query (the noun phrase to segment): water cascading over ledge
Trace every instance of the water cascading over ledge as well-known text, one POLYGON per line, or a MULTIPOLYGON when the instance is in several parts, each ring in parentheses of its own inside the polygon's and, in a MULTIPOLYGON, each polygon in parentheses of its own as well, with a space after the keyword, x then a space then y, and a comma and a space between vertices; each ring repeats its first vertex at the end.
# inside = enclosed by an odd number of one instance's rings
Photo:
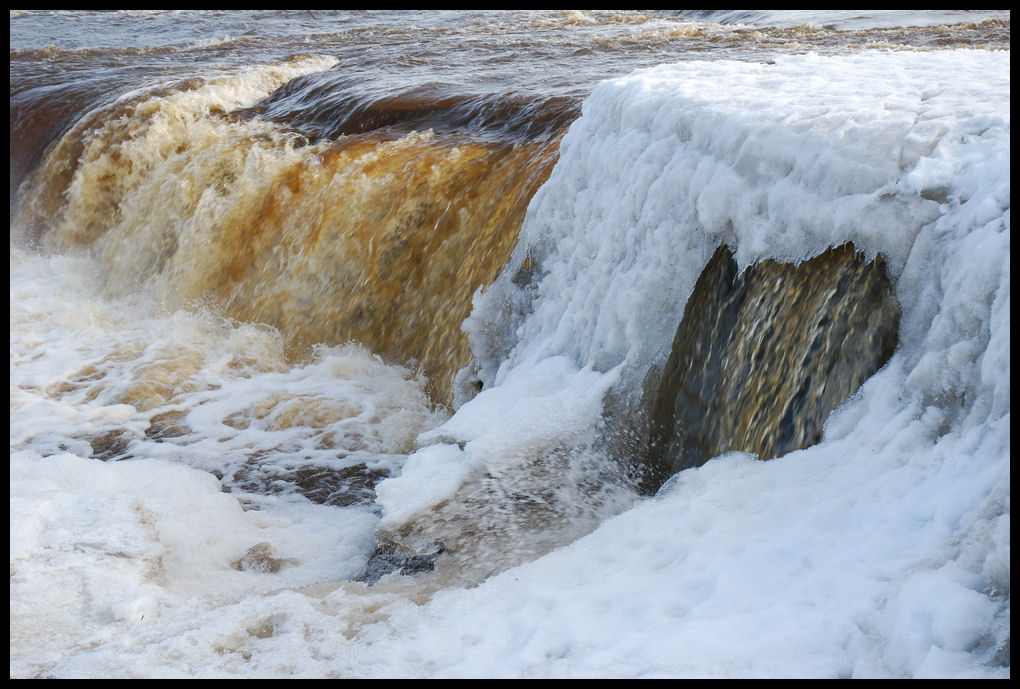
MULTIPOLYGON (((408 109, 407 98, 385 100, 354 124, 331 110, 308 112, 299 78, 329 66, 326 58, 308 58, 257 68, 239 75, 207 80, 197 78, 141 94, 95 110, 50 146, 19 200, 19 224, 44 245, 55 250, 85 248, 99 260, 108 292, 119 295, 145 286, 170 309, 202 302, 237 320, 270 324, 281 332, 293 361, 304 360, 315 345, 363 344, 387 360, 421 369, 433 402, 448 405, 453 374, 469 360, 467 340, 459 325, 470 314, 472 294, 495 278, 511 252, 530 199, 556 162, 560 135, 576 113, 561 100, 461 99, 448 104, 441 94, 415 94, 419 107, 408 109), (541 126, 500 129, 484 118, 488 107, 511 123, 545 114, 541 126)), ((164 394, 156 399, 124 399, 146 409, 168 401, 164 394)))
POLYGON ((652 493, 676 471, 699 466, 717 455, 733 450, 754 453, 764 461, 819 442, 826 417, 889 360, 898 343, 899 309, 881 255, 868 262, 847 243, 797 265, 764 260, 740 272, 729 248, 721 245, 703 271, 687 303, 665 367, 649 371, 644 405, 650 416, 650 438, 642 472, 642 489, 652 493))

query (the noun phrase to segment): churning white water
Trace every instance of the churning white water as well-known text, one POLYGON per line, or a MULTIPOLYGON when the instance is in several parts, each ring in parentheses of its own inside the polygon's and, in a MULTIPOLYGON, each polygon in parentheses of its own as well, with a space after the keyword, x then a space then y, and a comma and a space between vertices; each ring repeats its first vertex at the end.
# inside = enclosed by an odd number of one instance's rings
POLYGON ((12 677, 1008 677, 1010 673, 1010 52, 949 50, 778 56, 767 64, 722 60, 664 65, 600 83, 563 140, 553 173, 531 202, 513 258, 464 323, 474 358, 455 385, 454 409, 432 409, 416 372, 383 361, 361 346, 318 347, 306 363, 288 363, 281 334, 269 326, 231 321, 198 304, 168 308, 143 289, 128 296, 105 292, 99 264, 86 254, 40 254, 11 244, 10 673, 12 677), (664 360, 687 298, 715 246, 729 244, 742 268, 764 257, 800 261, 847 241, 888 261, 902 313, 899 346, 892 359, 828 419, 821 443, 767 462, 736 452, 675 475, 654 497, 640 498, 626 490, 563 495, 589 500, 552 529, 559 542, 487 541, 476 552, 501 564, 483 581, 389 574, 372 587, 358 581, 381 533, 431 529, 436 515, 465 514, 469 526, 514 535, 469 514, 486 514, 481 484, 504 477, 509 490, 528 468, 568 448, 551 482, 564 488, 606 457, 597 443, 606 392, 637 395, 648 366, 664 360), (347 505, 310 502, 297 487, 303 466, 337 473, 357 467, 377 477, 376 500, 347 505), (106 463, 90 456, 117 441, 131 459, 106 463), (537 276, 527 287, 512 279, 526 266, 537 276))

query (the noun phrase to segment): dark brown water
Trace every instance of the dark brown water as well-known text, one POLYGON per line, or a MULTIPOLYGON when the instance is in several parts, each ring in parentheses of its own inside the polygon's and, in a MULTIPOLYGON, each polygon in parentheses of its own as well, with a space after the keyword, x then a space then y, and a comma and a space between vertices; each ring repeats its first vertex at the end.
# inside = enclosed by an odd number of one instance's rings
POLYGON ((1009 17, 946 27, 937 16, 930 27, 853 29, 855 17, 838 17, 846 26, 799 23, 759 14, 706 16, 667 12, 332 12, 28 12, 11 14, 10 170, 13 231, 52 250, 87 248, 101 259, 110 292, 133 290, 139 281, 153 285, 167 305, 213 302, 229 317, 271 324, 285 334, 297 361, 316 343, 361 342, 389 360, 422 367, 436 402, 449 402, 451 377, 466 361, 466 338, 459 330, 475 291, 492 281, 509 257, 528 202, 555 163, 559 139, 579 113, 582 99, 598 81, 653 64, 678 60, 733 58, 759 60, 787 52, 856 50, 867 44, 900 49, 1009 44, 1009 17))
MULTIPOLYGON (((1008 470, 995 486, 1004 504, 954 496, 965 478, 1008 463, 1008 384, 972 396, 1002 359, 979 328, 1008 331, 1008 273, 990 286, 929 248, 946 308, 916 283, 843 247, 794 264, 763 260, 739 273, 713 234, 699 247, 673 241, 689 229, 678 222, 660 237, 661 272, 639 289, 649 300, 620 299, 616 310, 670 314, 619 327, 641 352, 618 379, 616 359, 581 356, 602 296, 551 325, 568 341, 521 379, 499 380, 496 368, 528 357, 529 318, 565 292, 586 301, 593 272, 574 272, 571 283, 550 279, 586 263, 588 250, 543 253, 584 210, 601 206, 616 225, 588 232, 606 240, 589 259, 604 274, 627 225, 629 197, 576 159, 603 148, 616 163, 657 151, 591 136, 569 151, 561 145, 598 82, 662 63, 703 60, 685 75, 754 73, 749 67, 801 53, 879 56, 852 93, 869 104, 872 76, 887 95, 904 51, 1009 50, 1009 11, 753 11, 173 12, 13 11, 10 16, 11 384, 12 503, 26 493, 26 517, 12 537, 12 676, 59 675, 121 673, 134 653, 135 674, 316 674, 444 673, 426 649, 438 618, 424 605, 437 589, 460 589, 574 541, 640 500, 631 461, 650 492, 672 473, 736 449, 769 459, 817 441, 828 418, 838 430, 811 454, 823 471, 858 466, 858 530, 805 532, 811 562, 791 571, 784 546, 779 587, 758 592, 784 615, 808 602, 825 630, 834 618, 854 635, 832 640, 843 673, 861 648, 908 646, 886 614, 929 591, 887 581, 956 572, 958 564, 1007 551, 1005 573, 973 578, 1008 583, 1008 470), (828 415, 899 346, 892 290, 928 301, 902 305, 915 337, 873 382, 890 399, 909 384, 905 398, 888 404, 908 441, 884 428, 883 407, 850 432, 846 414, 828 415), (825 580, 819 561, 845 562, 864 553, 874 612, 786 592, 786 572, 825 580), (944 491, 918 476, 891 482, 885 503, 864 496, 888 479, 876 463, 928 462, 928 423, 946 462, 961 464, 944 491), (983 439, 950 444, 959 419, 994 405, 1006 409, 983 439), (640 380, 653 358, 637 342, 664 353, 675 330, 675 349, 646 380, 662 384, 640 403, 640 380), (920 500, 900 500, 919 485, 943 540, 914 531, 920 500), (870 543, 872 517, 886 524, 887 515, 912 525, 899 540, 870 543), (942 526, 950 504, 994 525, 979 530, 942 526), (883 448, 843 452, 874 428, 886 434, 883 448), (209 490, 210 506, 195 508, 174 482, 209 490), (550 175, 557 204, 530 203, 550 175), (514 278, 504 271, 523 226, 529 243, 514 255, 514 278), (159 600, 134 606, 139 582, 159 600), (596 189, 604 206, 570 192, 596 189), (465 404, 451 418, 453 388, 465 404), (918 345, 928 317, 932 344, 918 345), (935 550, 965 549, 956 561, 935 550), (704 284, 689 292, 704 261, 704 284), (895 377, 916 364, 916 380, 895 377)), ((526 668, 583 670, 593 657, 614 659, 599 645, 542 645, 553 597, 585 610, 574 629, 621 614, 609 644, 656 646, 647 611, 674 630, 689 607, 662 608, 662 592, 709 589, 720 558, 668 562, 678 547, 694 554, 730 543, 727 533, 671 543, 658 518, 637 524, 640 553, 622 550, 612 533, 593 551, 582 541, 570 554, 592 581, 552 596, 522 575, 526 668), (602 602, 591 582, 628 572, 602 602)), ((813 118, 829 104, 799 85, 811 62, 797 60, 790 112, 813 118)), ((483 639, 466 616, 460 640, 439 652, 471 660, 483 639)), ((759 466, 744 458, 740 470, 773 477, 807 468, 796 457, 759 466)), ((1003 636, 966 637, 1008 662, 1008 593, 1003 636)), ((832 485, 808 481, 787 488, 798 509, 832 485)), ((737 457, 678 476, 678 484, 732 471, 737 457)), ((957 204, 955 188, 923 190, 917 203, 957 204)), ((892 211, 878 214, 875 232, 910 232, 892 211)), ((958 121, 951 90, 941 131, 972 132, 958 121)), ((867 140, 868 125, 849 133, 850 151, 876 152, 867 140)), ((935 144, 942 133, 927 130, 904 142, 904 151, 935 144)), ((828 152, 834 130, 824 126, 805 152, 828 152)), ((694 510, 668 527, 689 535, 701 529, 694 510)), ((986 93, 1001 111, 1004 73, 997 70, 986 93)), ((738 492, 712 508, 744 519, 738 492)), ((478 598, 439 598, 452 617, 478 598)), ((662 672, 671 665, 639 659, 634 674, 662 672)), ((595 105, 585 124, 601 120, 620 101, 595 105)), ((760 189, 783 181, 764 159, 760 189)), ((763 620, 722 611, 731 629, 763 620)), ((941 75, 931 66, 919 73, 935 94, 941 75)), ((682 191, 662 195, 680 208, 696 201, 682 191)), ((1003 224, 1008 247, 1008 163, 1003 224)), ((933 603, 918 618, 944 620, 933 603)))
POLYGON ((334 55, 340 62, 328 72, 304 77, 261 104, 267 117, 296 123, 314 135, 328 136, 390 125, 529 133, 554 131, 577 115, 580 101, 597 81, 647 66, 679 60, 729 58, 762 60, 781 52, 836 52, 871 47, 909 50, 957 47, 1010 48, 1008 13, 930 12, 888 16, 847 13, 688 12, 536 11, 507 12, 261 11, 40 12, 16 11, 10 18, 11 187, 15 187, 38 161, 43 147, 85 113, 136 90, 155 87, 180 88, 194 78, 227 73, 246 65, 280 61, 301 54, 334 55))

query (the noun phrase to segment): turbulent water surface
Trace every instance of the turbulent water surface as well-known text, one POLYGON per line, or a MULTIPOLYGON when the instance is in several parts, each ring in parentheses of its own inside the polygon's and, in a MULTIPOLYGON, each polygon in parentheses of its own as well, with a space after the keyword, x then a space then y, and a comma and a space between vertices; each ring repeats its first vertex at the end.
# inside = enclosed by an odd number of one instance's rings
POLYGON ((11 677, 405 677, 920 676, 1009 677, 1010 16, 1008 11, 530 11, 90 12, 10 11, 11 677))

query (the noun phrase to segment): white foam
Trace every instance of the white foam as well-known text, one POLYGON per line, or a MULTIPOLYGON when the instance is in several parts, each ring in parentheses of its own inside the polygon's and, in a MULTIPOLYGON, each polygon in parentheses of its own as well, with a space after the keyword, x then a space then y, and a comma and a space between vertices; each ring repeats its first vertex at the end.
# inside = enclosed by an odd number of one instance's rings
MULTIPOLYGON (((570 587, 606 586, 605 598, 681 611, 698 604, 674 589, 676 575, 706 579, 709 628, 659 626, 648 636, 685 651, 666 674, 823 674, 820 666, 797 665, 823 647, 829 674, 986 674, 981 666, 1003 635, 1002 560, 1009 555, 989 534, 1009 521, 1009 55, 969 51, 918 55, 863 54, 845 58, 777 57, 773 65, 722 62, 668 65, 602 84, 563 142, 559 163, 531 205, 512 263, 492 288, 476 297, 475 310, 466 325, 490 399, 512 383, 515 405, 542 404, 523 382, 548 380, 548 361, 573 361, 573 371, 618 371, 623 388, 635 391, 650 364, 663 362, 688 293, 717 243, 731 244, 742 267, 765 257, 800 260, 847 241, 871 255, 884 254, 894 276, 903 315, 901 346, 889 364, 830 420, 823 444, 765 465, 734 460, 682 475, 660 501, 620 516, 641 544, 609 526, 535 565, 526 578, 543 591, 555 571, 570 587), (888 598, 904 595, 917 568, 938 581, 940 597, 909 599, 909 612, 888 612, 888 598), (784 642, 742 634, 740 664, 724 665, 734 630, 729 615, 784 642), (959 538, 985 541, 994 569, 985 562, 963 562, 959 538), (982 621, 958 627, 936 608, 957 605, 982 621), (512 280, 527 260, 536 263, 537 285, 521 288, 512 280), (664 560, 662 579, 641 571, 649 561, 664 560), (904 628, 899 616, 932 620, 923 628, 904 628), (826 620, 838 619, 848 626, 819 637, 826 620), (596 557, 605 567, 593 578, 590 558, 596 557), (716 487, 713 482, 735 480, 747 487, 716 487), (776 568, 775 579, 765 580, 762 565, 776 568), (796 619, 797 631, 777 620, 796 619)), ((633 666, 584 665, 585 671, 644 675, 666 656, 666 644, 633 666)), ((461 427, 472 417, 474 400, 447 423, 421 439, 469 435, 461 427)), ((545 433, 543 424, 506 427, 506 440, 533 444, 545 433)), ((607 637, 592 638, 585 619, 563 625, 579 632, 585 648, 614 647, 607 637)), ((561 590, 543 615, 572 619, 559 605, 561 590)), ((540 673, 571 673, 571 661, 543 666, 540 673)), ((622 617, 605 623, 607 629, 643 627, 622 617)), ((588 422, 573 418, 569 428, 594 428, 598 409, 588 422)))
MULTIPOLYGON (((600 85, 563 143, 560 162, 533 202, 513 261, 466 322, 484 390, 444 424, 422 435, 402 477, 379 484, 385 524, 425 519, 472 474, 508 471, 545 447, 592 431, 607 387, 632 391, 649 364, 663 359, 690 289, 716 244, 731 243, 742 266, 766 256, 801 259, 848 240, 889 260, 903 314, 899 348, 890 363, 829 419, 822 443, 766 463, 733 453, 676 476, 655 498, 642 501, 583 538, 468 589, 450 588, 423 602, 414 598, 412 584, 388 579, 371 591, 353 584, 299 588, 308 583, 344 577, 366 553, 364 511, 245 512, 207 476, 164 460, 104 464, 61 453, 43 459, 31 443, 11 458, 11 676, 558 677, 776 676, 1009 677, 994 655, 1009 638, 1009 247, 1009 53, 948 52, 776 57, 774 65, 722 62, 664 66, 600 85), (263 541, 298 564, 268 576, 230 567, 247 547, 263 541), (529 256, 536 264, 534 287, 522 290, 510 280, 529 256)), ((31 391, 76 368, 71 342, 45 315, 34 329, 29 311, 60 314, 66 289, 36 290, 16 326, 15 291, 24 258, 12 250, 12 446, 28 441, 46 421, 87 425, 88 402, 73 410, 31 391)))

